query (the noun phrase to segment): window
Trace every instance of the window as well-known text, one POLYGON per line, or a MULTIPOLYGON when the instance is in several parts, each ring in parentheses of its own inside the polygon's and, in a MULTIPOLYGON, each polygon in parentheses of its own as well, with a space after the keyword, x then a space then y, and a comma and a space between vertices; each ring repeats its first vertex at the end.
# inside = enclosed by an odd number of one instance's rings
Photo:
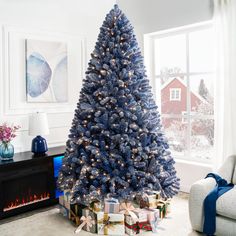
POLYGON ((181 89, 177 88, 171 88, 170 91, 170 101, 180 101, 181 99, 181 89))
POLYGON ((145 35, 145 56, 150 60, 147 64, 148 71, 150 71, 157 103, 159 105, 162 119, 162 123, 173 155, 176 158, 186 159, 203 162, 210 162, 213 156, 214 134, 214 80, 215 76, 214 71, 214 42, 213 29, 210 22, 203 23, 145 35), (172 101, 181 101, 177 103, 172 101))

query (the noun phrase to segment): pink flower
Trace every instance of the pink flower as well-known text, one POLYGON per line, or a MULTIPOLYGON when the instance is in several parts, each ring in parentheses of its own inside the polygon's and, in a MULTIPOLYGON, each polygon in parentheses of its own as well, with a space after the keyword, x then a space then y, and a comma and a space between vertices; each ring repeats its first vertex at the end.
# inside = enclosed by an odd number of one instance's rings
POLYGON ((0 141, 3 142, 9 142, 14 138, 16 137, 16 131, 21 127, 19 126, 11 125, 11 126, 6 124, 5 122, 4 124, 0 125, 0 141))

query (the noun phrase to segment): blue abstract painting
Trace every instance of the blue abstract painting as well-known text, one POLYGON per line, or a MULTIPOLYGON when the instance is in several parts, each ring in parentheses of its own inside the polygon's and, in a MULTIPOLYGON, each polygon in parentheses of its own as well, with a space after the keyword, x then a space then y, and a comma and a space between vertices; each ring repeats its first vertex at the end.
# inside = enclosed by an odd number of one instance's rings
POLYGON ((66 43, 62 42, 40 41, 41 40, 26 39, 26 81, 27 101, 39 103, 40 102, 68 102, 68 70, 67 51, 67 47, 66 43))

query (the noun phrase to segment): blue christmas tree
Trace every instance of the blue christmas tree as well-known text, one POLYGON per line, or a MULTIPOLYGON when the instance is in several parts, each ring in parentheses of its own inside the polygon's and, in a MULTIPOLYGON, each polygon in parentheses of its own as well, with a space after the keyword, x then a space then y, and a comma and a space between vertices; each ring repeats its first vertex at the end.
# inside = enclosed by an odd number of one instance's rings
POLYGON ((128 20, 116 4, 106 17, 101 28, 95 48, 92 54, 83 84, 69 136, 65 156, 58 180, 58 184, 61 189, 71 189, 73 197, 79 201, 87 204, 96 199, 102 200, 108 196, 131 201, 136 194, 152 190, 160 190, 163 197, 171 197, 177 193, 179 188, 179 180, 176 176, 176 172, 174 168, 174 161, 168 148, 167 141, 163 133, 160 118, 145 71, 142 56, 133 32, 133 28, 128 20))

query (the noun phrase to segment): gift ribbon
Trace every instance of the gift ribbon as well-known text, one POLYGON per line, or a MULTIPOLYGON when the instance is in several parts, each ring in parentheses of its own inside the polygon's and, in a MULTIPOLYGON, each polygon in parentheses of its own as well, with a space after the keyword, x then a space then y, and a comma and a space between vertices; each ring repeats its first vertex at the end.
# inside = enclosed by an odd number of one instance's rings
POLYGON ((124 224, 124 221, 110 221, 110 217, 109 217, 108 213, 104 213, 103 219, 97 221, 99 222, 96 223, 101 224, 103 224, 99 231, 102 230, 104 230, 104 235, 108 235, 108 232, 109 228, 113 228, 116 224, 124 224))
POLYGON ((66 196, 66 201, 69 202, 70 192, 71 191, 68 191, 64 193, 65 198, 66 196))
POLYGON ((74 219, 77 226, 79 223, 79 218, 71 209, 70 211, 70 215, 73 215, 69 217, 72 219, 70 220, 74 221, 74 219))
POLYGON ((138 217, 137 216, 133 211, 135 210, 134 206, 130 203, 129 202, 127 203, 122 203, 120 206, 120 212, 118 212, 126 215, 130 215, 131 217, 134 221, 138 221, 138 217))
POLYGON ((152 228, 149 222, 145 221, 146 222, 137 222, 137 227, 138 225, 139 230, 142 229, 146 230, 147 231, 152 231, 152 228))
POLYGON ((168 200, 161 200, 157 201, 165 205, 165 213, 166 215, 169 211, 168 210, 170 203, 170 199, 166 199, 168 200))
POLYGON ((75 231, 75 233, 79 233, 82 229, 85 225, 86 226, 86 230, 89 231, 90 231, 90 229, 95 223, 95 219, 94 221, 90 215, 86 217, 84 216, 82 216, 80 220, 82 221, 82 223, 75 231))
POLYGON ((157 205, 157 209, 161 210, 160 211, 160 218, 164 218, 166 214, 166 203, 165 202, 161 200, 162 201, 159 201, 157 205))
POLYGON ((126 227, 134 231, 135 232, 137 233, 135 234, 139 234, 140 232, 140 228, 137 223, 133 224, 134 225, 129 225, 129 224, 125 222, 125 227, 126 227))

